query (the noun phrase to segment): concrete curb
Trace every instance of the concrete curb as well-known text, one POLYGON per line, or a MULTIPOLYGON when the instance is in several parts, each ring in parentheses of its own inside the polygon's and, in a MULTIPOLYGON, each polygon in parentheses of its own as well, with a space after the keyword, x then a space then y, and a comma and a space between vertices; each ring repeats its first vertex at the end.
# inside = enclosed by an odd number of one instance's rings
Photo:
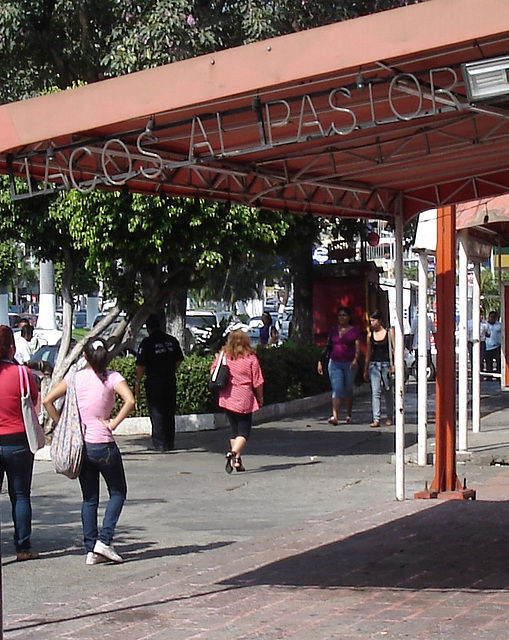
MULTIPOLYGON (((330 392, 319 395, 265 406, 254 414, 253 424, 258 424, 301 413, 323 405, 330 401, 330 392)), ((196 414, 176 416, 176 432, 180 433, 219 429, 227 427, 225 415, 221 413, 212 414, 196 414)), ((115 436, 151 435, 151 426, 149 417, 126 418, 115 431, 115 436)))
MULTIPOLYGON (((253 424, 257 425, 303 413, 309 410, 330 404, 331 392, 326 392, 318 395, 265 406, 255 413, 253 419, 253 424)), ((223 413, 197 414, 176 416, 176 433, 182 433, 221 429, 227 427, 226 417, 223 413)), ((149 417, 134 417, 125 419, 115 431, 116 436, 151 435, 151 425, 149 417)), ((51 461, 50 448, 47 444, 35 454, 35 459, 42 461, 51 461)), ((356 396, 362 394, 363 387, 358 387, 355 392, 356 396)))

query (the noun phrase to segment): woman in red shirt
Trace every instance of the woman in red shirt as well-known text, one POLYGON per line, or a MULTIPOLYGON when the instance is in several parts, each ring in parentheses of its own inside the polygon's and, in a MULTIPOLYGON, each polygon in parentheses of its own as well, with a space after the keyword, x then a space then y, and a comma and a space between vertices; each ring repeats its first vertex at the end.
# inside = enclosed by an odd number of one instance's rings
MULTIPOLYGON (((18 561, 36 559, 40 556, 31 549, 31 524, 32 514, 30 498, 34 457, 29 447, 21 410, 21 392, 19 374, 19 365, 13 360, 16 349, 12 329, 5 325, 0 325, 0 456, 0 489, 7 474, 8 491, 11 504, 14 527, 14 543, 18 561)), ((29 372, 30 395, 35 405, 38 395, 37 387, 31 372, 29 372)))
POLYGON ((254 351, 251 347, 249 337, 241 329, 230 332, 224 349, 216 355, 211 371, 216 365, 219 358, 225 355, 229 373, 227 386, 219 392, 218 403, 225 411, 231 427, 230 444, 230 450, 226 455, 225 471, 230 474, 234 468, 239 472, 245 471, 241 458, 241 454, 249 438, 252 425, 252 414, 263 405, 263 386, 264 380, 258 359, 254 351))

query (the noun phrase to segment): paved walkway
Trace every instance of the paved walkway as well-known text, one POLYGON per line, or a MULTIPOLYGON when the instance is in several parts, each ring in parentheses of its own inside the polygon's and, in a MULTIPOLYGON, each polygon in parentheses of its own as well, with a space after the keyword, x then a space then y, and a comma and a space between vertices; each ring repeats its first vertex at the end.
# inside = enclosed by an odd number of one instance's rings
MULTIPOLYGON (((95 582, 86 584, 82 593, 56 597, 34 607, 28 601, 23 609, 6 616, 4 638, 88 640, 104 639, 217 640, 239 639, 346 640, 390 639, 437 640, 445 638, 505 640, 509 639, 509 469, 489 465, 492 460, 503 457, 508 444, 506 394, 492 391, 483 402, 483 434, 476 435, 476 455, 484 457, 465 463, 477 482, 477 501, 394 501, 390 495, 375 496, 372 485, 368 501, 358 499, 331 513, 321 507, 310 518, 291 519, 274 529, 232 542, 212 545, 203 553, 184 554, 171 560, 161 555, 157 566, 130 576, 123 571, 129 565, 87 567, 95 582)), ((235 491, 241 479, 223 474, 209 481, 234 483, 225 491, 235 491)), ((259 483, 266 474, 242 474, 242 482, 259 483)), ((79 573, 59 574, 58 581, 79 581, 79 573)), ((378 449, 384 436, 362 440, 378 449)), ((42 563, 30 563, 35 581, 42 563)), ((305 418, 300 430, 312 429, 311 418, 305 418)), ((293 468, 295 477, 306 472, 307 466, 293 468)), ((270 485, 264 496, 269 506, 272 500, 270 485)), ((238 512, 238 518, 250 517, 238 512)))

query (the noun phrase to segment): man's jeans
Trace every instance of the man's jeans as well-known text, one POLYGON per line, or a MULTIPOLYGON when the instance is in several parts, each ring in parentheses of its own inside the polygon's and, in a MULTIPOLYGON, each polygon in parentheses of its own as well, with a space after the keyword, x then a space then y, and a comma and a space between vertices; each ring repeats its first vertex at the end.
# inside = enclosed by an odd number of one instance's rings
POLYGON ((381 411, 381 398, 383 393, 385 400, 388 419, 393 419, 394 405, 392 386, 389 377, 390 363, 386 362, 370 362, 369 367, 369 372, 372 396, 372 406, 373 422, 380 423, 381 411))
POLYGON ((3 483, 4 475, 7 475, 9 497, 11 504, 14 529, 14 544, 17 552, 31 549, 30 541, 32 512, 30 498, 34 456, 26 446, 20 445, 9 445, 0 447, 0 490, 3 483))
POLYGON ((97 539, 107 545, 111 543, 115 530, 127 493, 127 487, 124 469, 120 451, 115 443, 93 444, 85 443, 83 466, 79 477, 83 498, 81 513, 85 548, 87 552, 93 551, 97 539), (99 502, 100 474, 104 478, 110 496, 105 510, 102 528, 98 532, 97 515, 99 502))

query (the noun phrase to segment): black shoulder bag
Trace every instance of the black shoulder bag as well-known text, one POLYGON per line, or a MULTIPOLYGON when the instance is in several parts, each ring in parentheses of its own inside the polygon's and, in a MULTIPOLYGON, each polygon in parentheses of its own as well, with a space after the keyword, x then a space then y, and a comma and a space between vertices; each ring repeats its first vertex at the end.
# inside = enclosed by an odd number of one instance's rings
POLYGON ((210 377, 208 384, 208 389, 212 392, 218 392, 222 389, 226 387, 227 383, 228 383, 229 371, 228 367, 226 363, 226 357, 223 352, 219 357, 216 365, 210 377))

